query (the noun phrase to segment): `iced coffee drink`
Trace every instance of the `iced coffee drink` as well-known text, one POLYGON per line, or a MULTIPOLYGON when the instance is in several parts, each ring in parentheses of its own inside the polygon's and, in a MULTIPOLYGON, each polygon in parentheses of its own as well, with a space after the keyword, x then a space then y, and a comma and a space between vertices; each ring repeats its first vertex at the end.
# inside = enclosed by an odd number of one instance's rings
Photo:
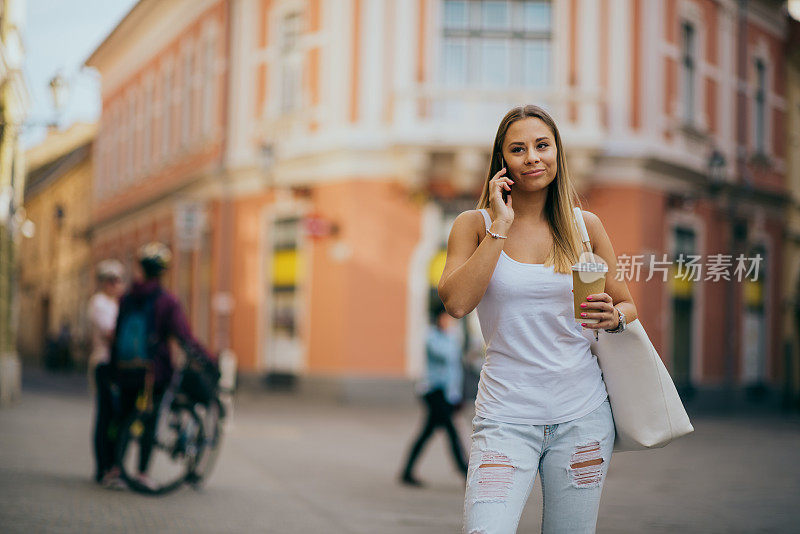
POLYGON ((572 265, 574 302, 574 317, 577 323, 597 323, 599 319, 581 318, 580 313, 587 311, 581 307, 588 295, 603 293, 605 289, 605 281, 608 268, 606 264, 595 262, 582 262, 572 265))

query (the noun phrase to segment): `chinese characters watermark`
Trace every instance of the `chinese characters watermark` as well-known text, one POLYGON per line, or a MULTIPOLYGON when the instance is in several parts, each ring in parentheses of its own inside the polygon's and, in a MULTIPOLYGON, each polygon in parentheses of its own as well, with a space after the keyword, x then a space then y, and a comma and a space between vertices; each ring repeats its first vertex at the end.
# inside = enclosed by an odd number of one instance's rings
POLYGON ((642 275, 642 268, 646 269, 648 273, 645 282, 650 281, 659 273, 663 282, 667 282, 672 268, 675 272, 673 278, 691 282, 704 281, 718 282, 721 280, 730 281, 734 279, 739 282, 745 280, 758 281, 759 267, 763 258, 759 253, 754 257, 747 257, 741 254, 734 260, 732 255, 714 254, 707 256, 707 261, 702 263, 702 255, 680 254, 674 261, 668 260, 668 254, 663 254, 661 260, 657 260, 655 255, 628 255, 624 254, 617 257, 617 267, 615 279, 619 281, 639 281, 642 275))

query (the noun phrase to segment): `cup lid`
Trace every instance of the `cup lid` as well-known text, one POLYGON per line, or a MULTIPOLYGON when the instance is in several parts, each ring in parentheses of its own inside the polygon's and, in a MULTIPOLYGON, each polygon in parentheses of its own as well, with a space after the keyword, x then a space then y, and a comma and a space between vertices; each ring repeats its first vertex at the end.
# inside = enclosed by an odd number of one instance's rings
POLYGON ((606 264, 594 262, 581 262, 573 265, 572 268, 573 271, 589 272, 600 272, 604 273, 608 272, 608 267, 606 264))

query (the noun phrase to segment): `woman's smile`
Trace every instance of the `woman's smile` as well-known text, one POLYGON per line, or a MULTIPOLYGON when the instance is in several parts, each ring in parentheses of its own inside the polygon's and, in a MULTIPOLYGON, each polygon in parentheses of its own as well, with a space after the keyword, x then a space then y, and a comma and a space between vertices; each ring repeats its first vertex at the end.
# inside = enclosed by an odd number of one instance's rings
POLYGON ((521 173, 522 175, 529 176, 534 176, 534 177, 543 175, 545 173, 546 169, 542 168, 538 169, 532 169, 521 173))

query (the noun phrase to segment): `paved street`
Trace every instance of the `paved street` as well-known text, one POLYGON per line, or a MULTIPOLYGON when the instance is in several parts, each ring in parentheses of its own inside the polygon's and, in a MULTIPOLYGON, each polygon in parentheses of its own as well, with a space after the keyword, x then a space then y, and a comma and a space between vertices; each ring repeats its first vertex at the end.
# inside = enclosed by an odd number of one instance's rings
MULTIPOLYGON (((0 412, 0 532, 72 532, 395 533, 443 533, 460 531, 463 484, 447 457, 443 435, 429 444, 418 471, 429 486, 420 490, 405 488, 395 482, 401 458, 419 421, 420 411, 410 406, 346 406, 293 396, 244 393, 239 397, 234 420, 215 473, 204 491, 185 489, 161 499, 104 490, 90 482, 90 400, 83 385, 49 380, 26 387, 21 404, 0 412)), ((800 417, 694 417, 695 433, 659 451, 619 454, 613 458, 601 507, 597 532, 800 532, 800 417)), ((519 532, 539 532, 540 496, 538 489, 528 503, 519 532)), ((466 413, 459 423, 466 442, 468 429, 466 413)))

